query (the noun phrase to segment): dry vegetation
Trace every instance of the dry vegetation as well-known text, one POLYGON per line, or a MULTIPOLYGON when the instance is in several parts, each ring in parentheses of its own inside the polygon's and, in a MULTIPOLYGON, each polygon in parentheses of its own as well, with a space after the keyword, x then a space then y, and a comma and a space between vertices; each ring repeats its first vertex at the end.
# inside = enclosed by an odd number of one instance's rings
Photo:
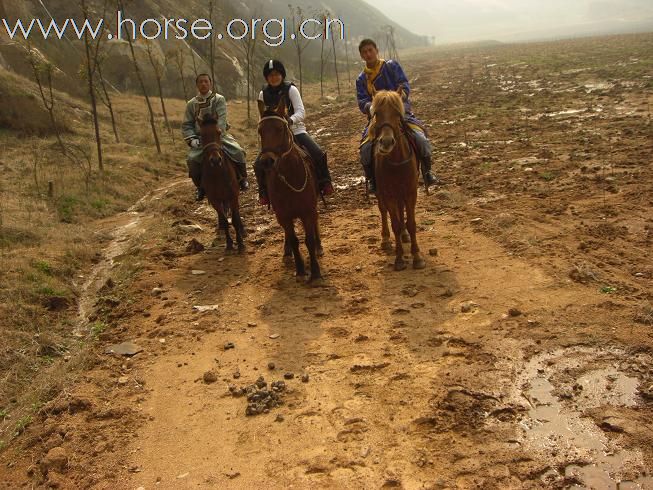
MULTIPOLYGON (((164 154, 158 158, 154 149, 142 97, 122 95, 115 102, 124 143, 114 144, 108 114, 102 114, 102 134, 105 144, 105 171, 101 174, 92 160, 85 165, 75 165, 61 156, 35 85, 3 71, 1 78, 2 128, 0 132, 0 195, 0 306, 0 373, 0 411, 3 421, 0 439, 4 444, 29 421, 33 412, 59 392, 67 369, 61 366, 60 359, 73 364, 80 345, 89 339, 72 337, 77 320, 77 297, 84 274, 98 257, 106 238, 93 232, 92 223, 129 207, 158 181, 185 174, 183 148, 165 140, 164 154)), ((93 155, 93 135, 90 113, 85 103, 57 92, 55 109, 65 144, 83 155, 93 155)), ((183 100, 170 100, 174 123, 178 128, 183 108, 183 100)))

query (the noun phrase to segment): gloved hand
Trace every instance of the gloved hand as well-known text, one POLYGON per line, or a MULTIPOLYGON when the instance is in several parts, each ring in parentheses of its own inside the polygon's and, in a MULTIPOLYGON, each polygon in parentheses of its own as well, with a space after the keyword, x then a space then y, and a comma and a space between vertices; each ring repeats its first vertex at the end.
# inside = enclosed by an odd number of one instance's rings
POLYGON ((292 116, 286 116, 286 120, 287 120, 289 126, 293 126, 294 122, 291 117, 292 116))
POLYGON ((194 138, 190 140, 189 144, 190 148, 196 149, 200 147, 200 140, 196 138, 194 138))

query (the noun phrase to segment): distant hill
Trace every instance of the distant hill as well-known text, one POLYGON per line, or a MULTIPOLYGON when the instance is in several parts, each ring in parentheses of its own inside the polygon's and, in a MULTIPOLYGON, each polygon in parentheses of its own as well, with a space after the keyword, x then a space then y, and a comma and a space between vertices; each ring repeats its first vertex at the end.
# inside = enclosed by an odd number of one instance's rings
MULTIPOLYGON (((356 43, 362 37, 379 36, 382 26, 393 25, 397 47, 414 47, 424 43, 423 38, 410 32, 362 0, 324 0, 318 4, 307 0, 266 0, 242 2, 238 0, 217 0, 214 18, 218 28, 223 28, 227 20, 234 18, 287 18, 290 29, 289 3, 302 8, 306 17, 318 16, 318 9, 344 21, 350 40, 350 63, 357 63, 356 43)), ((179 71, 173 60, 177 51, 183 54, 183 70, 188 86, 192 88, 195 70, 205 70, 209 52, 208 41, 191 40, 190 45, 174 39, 155 41, 154 48, 156 58, 165 71, 164 90, 168 96, 182 96, 179 71), (197 53, 192 57, 190 47, 197 53)), ((44 40, 34 36, 31 42, 58 70, 54 86, 73 95, 83 96, 85 89, 78 75, 83 49, 82 43, 73 36, 63 40, 44 40)), ((7 19, 12 26, 18 17, 25 21, 36 18, 49 23, 51 15, 60 22, 68 18, 82 19, 77 1, 61 0, 0 0, 0 18, 7 19)), ((125 2, 128 16, 138 21, 150 18, 195 19, 208 17, 208 0, 139 0, 125 2)), ((216 76, 219 90, 230 96, 243 93, 244 67, 244 42, 226 39, 216 42, 216 76)), ((137 87, 127 43, 113 40, 106 44, 111 47, 105 70, 106 76, 118 90, 136 91, 137 87)), ((0 23, 0 67, 31 79, 31 71, 25 60, 24 51, 17 42, 11 40, 0 23)), ((291 76, 296 75, 296 56, 292 42, 288 40, 284 45, 276 48, 269 47, 260 42, 257 47, 254 73, 258 76, 263 59, 274 56, 285 60, 291 76)), ((305 54, 304 71, 307 78, 314 78, 319 69, 320 41, 312 41, 305 54)), ((140 64, 147 75, 147 84, 153 89, 154 83, 143 43, 136 44, 140 64)), ((87 0, 94 12, 101 12, 102 0, 87 0)), ((115 15, 115 2, 111 1, 110 17, 115 15)))

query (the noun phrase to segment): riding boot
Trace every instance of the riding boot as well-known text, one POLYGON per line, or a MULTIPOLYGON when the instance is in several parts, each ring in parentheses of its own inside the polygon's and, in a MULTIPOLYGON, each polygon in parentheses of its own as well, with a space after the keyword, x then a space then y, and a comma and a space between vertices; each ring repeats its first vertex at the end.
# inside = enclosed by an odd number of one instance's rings
POLYGON ((261 205, 265 205, 269 204, 269 200, 267 192, 265 177, 265 173, 263 167, 263 162, 258 158, 254 164, 254 171, 257 183, 258 190, 259 202, 261 205))
POLYGON ((193 166, 189 168, 189 176, 192 180, 196 188, 196 201, 199 202, 203 200, 205 196, 205 192, 201 185, 201 166, 197 165, 193 165, 193 166))
POLYGON ((247 174, 246 163, 243 159, 243 161, 235 162, 236 169, 239 180, 240 191, 245 191, 249 189, 249 184, 247 178, 247 174))
POLYGON ((325 151, 322 158, 317 166, 316 170, 318 179, 318 185, 322 194, 327 195, 333 194, 334 190, 332 185, 332 181, 330 173, 328 166, 328 159, 327 154, 325 151))
POLYGON ((433 174, 431 168, 432 164, 430 155, 421 160, 421 168, 424 181, 426 188, 436 184, 438 181, 437 177, 433 174))
POLYGON ((376 194, 377 189, 376 188, 376 182, 374 168, 374 163, 368 164, 363 164, 363 169, 367 180, 369 185, 368 190, 369 194, 376 194))

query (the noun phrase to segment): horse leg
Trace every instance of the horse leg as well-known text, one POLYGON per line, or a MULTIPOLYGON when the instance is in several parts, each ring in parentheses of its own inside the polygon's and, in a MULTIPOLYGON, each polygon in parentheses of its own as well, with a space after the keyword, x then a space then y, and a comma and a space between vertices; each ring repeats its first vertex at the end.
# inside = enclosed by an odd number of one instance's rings
POLYGON ((416 222, 415 218, 416 196, 411 196, 406 204, 406 227, 410 235, 411 245, 411 253, 413 257, 413 269, 423 269, 427 266, 421 254, 416 237, 416 222))
POLYGON ((293 252, 291 244, 289 239, 288 236, 285 236, 284 241, 284 250, 283 259, 282 259, 284 264, 289 267, 294 263, 293 256, 293 252))
POLYGON ((381 215, 381 221, 382 229, 381 233, 382 237, 381 244, 381 249, 389 254, 392 253, 392 245, 390 239, 390 234, 388 222, 388 212, 386 207, 380 198, 378 201, 381 215))
POLYGON ((298 280, 303 280, 306 275, 305 264, 299 248, 299 241, 294 228, 294 224, 292 220, 290 220, 283 225, 286 238, 286 242, 290 245, 295 262, 296 276, 298 280))
POLYGON ((234 227, 236 235, 236 240, 239 254, 245 252, 246 248, 243 238, 244 238, 244 226, 240 214, 239 210, 237 210, 237 206, 232 206, 232 223, 234 227))
POLYGON ((321 236, 321 229, 319 224, 319 220, 316 220, 315 230, 316 230, 315 236, 316 238, 316 249, 317 257, 323 257, 324 255, 324 250, 322 245, 321 236))
POLYGON ((234 249, 233 245, 233 241, 230 234, 229 224, 227 218, 223 212, 219 210, 219 229, 223 229, 225 233, 226 245, 226 251, 233 251, 234 249))
POLYGON ((398 271, 404 270, 407 266, 403 256, 403 248, 401 236, 404 227, 403 222, 403 210, 398 206, 393 206, 389 210, 393 232, 395 237, 395 256, 396 254, 394 269, 398 271))
POLYGON ((409 243, 411 240, 409 230, 408 232, 406 228, 404 228, 401 233, 401 238, 403 243, 409 243))
POLYGON ((318 260, 317 242, 318 232, 317 212, 316 211, 310 219, 302 220, 304 225, 305 233, 305 243, 309 253, 311 274, 309 280, 310 283, 314 283, 315 281, 319 281, 322 277, 318 260))

